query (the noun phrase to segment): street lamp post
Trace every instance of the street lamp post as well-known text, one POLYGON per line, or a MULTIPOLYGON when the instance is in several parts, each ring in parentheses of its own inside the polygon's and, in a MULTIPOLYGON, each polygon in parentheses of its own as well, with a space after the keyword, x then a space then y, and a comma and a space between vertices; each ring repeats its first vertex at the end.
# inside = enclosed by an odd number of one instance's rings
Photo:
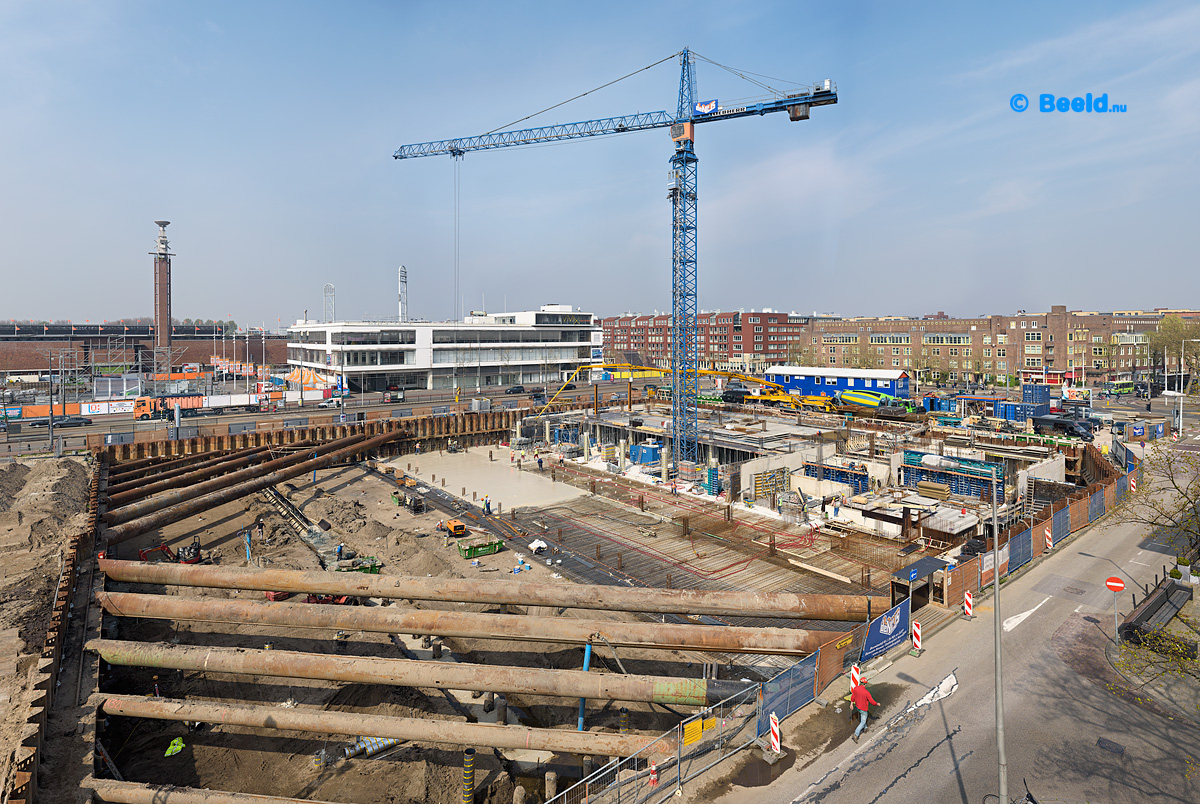
POLYGON ((1000 568, 998 537, 998 497, 996 468, 994 465, 991 472, 992 486, 993 583, 995 695, 996 734, 998 754, 998 792, 1000 804, 1005 804, 1009 801, 1007 793, 1007 765, 1005 748, 1001 635, 1002 624, 1000 610, 1000 568))
POLYGON ((1181 349, 1179 371, 1179 382, 1177 388, 1179 395, 1179 406, 1178 425, 1177 429, 1182 435, 1183 425, 1183 414, 1184 392, 1183 385, 1185 350, 1185 344, 1188 342, 1200 342, 1200 339, 1181 339, 1181 349))

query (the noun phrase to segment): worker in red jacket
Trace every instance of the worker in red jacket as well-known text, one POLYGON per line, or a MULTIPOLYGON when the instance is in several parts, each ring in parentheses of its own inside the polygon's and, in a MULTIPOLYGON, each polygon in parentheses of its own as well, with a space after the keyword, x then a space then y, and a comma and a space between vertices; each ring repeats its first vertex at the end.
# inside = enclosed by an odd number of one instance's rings
POLYGON ((868 718, 868 706, 871 704, 878 706, 879 704, 871 695, 865 683, 861 683, 854 688, 851 694, 851 700, 852 704, 859 713, 860 717, 860 723, 852 738, 856 744, 862 732, 865 728, 868 718))

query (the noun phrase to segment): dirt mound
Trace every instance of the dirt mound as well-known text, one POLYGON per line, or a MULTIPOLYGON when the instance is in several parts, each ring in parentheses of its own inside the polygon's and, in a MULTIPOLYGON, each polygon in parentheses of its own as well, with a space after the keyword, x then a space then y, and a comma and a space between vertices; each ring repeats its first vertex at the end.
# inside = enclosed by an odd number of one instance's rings
MULTIPOLYGON (((89 469, 78 459, 41 460, 31 465, 12 464, 0 469, 0 654, 0 756, 6 764, 10 759, 21 729, 19 721, 32 696, 30 676, 46 636, 53 599, 68 537, 86 528, 89 476, 89 469)), ((3 779, 9 776, 7 767, 0 769, 3 779)))
POLYGON ((0 511, 7 510, 13 497, 24 487, 26 479, 32 469, 22 463, 10 463, 0 469, 0 511))

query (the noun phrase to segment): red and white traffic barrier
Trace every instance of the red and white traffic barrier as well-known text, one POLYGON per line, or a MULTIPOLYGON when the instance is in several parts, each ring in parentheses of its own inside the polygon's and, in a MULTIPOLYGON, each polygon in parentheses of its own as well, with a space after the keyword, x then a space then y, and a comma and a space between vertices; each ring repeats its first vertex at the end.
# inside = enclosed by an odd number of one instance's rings
POLYGON ((656 761, 651 761, 651 766, 650 770, 649 783, 650 787, 657 787, 659 783, 656 765, 656 761))
POLYGON ((973 616, 973 599, 970 591, 966 591, 964 594, 964 604, 963 602, 964 615, 969 618, 973 616))
POLYGON ((921 627, 918 621, 914 620, 912 624, 912 640, 913 650, 918 651, 922 651, 921 636, 921 627))
POLYGON ((778 718, 773 711, 770 715, 770 750, 775 753, 781 753, 781 744, 778 718))
POLYGON ((861 684, 861 671, 858 665, 856 664, 851 666, 851 690, 852 690, 861 684))
POLYGON ((1171 436, 1171 440, 1172 442, 1176 442, 1179 440, 1179 436, 1178 432, 1173 432, 1171 436))
POLYGON ((1048 551, 1052 550, 1053 546, 1052 531, 1051 527, 1048 523, 1044 528, 1045 549, 1048 551))
POLYGON ((1137 488, 1137 481, 1136 476, 1131 475, 1129 479, 1129 488, 1130 492, 1135 492, 1137 488))

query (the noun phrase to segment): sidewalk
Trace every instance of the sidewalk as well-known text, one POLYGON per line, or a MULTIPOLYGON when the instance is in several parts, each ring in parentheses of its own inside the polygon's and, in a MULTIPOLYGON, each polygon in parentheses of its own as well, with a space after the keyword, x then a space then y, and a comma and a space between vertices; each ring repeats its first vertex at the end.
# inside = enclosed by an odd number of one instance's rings
MULTIPOLYGON (((1126 681, 1134 694, 1142 694, 1186 720, 1200 725, 1200 661, 1183 659, 1173 660, 1127 644, 1117 646, 1110 641, 1105 649, 1106 658, 1115 671, 1126 681)), ((1200 640, 1200 606, 1194 597, 1166 627, 1168 634, 1194 641, 1200 640)))

